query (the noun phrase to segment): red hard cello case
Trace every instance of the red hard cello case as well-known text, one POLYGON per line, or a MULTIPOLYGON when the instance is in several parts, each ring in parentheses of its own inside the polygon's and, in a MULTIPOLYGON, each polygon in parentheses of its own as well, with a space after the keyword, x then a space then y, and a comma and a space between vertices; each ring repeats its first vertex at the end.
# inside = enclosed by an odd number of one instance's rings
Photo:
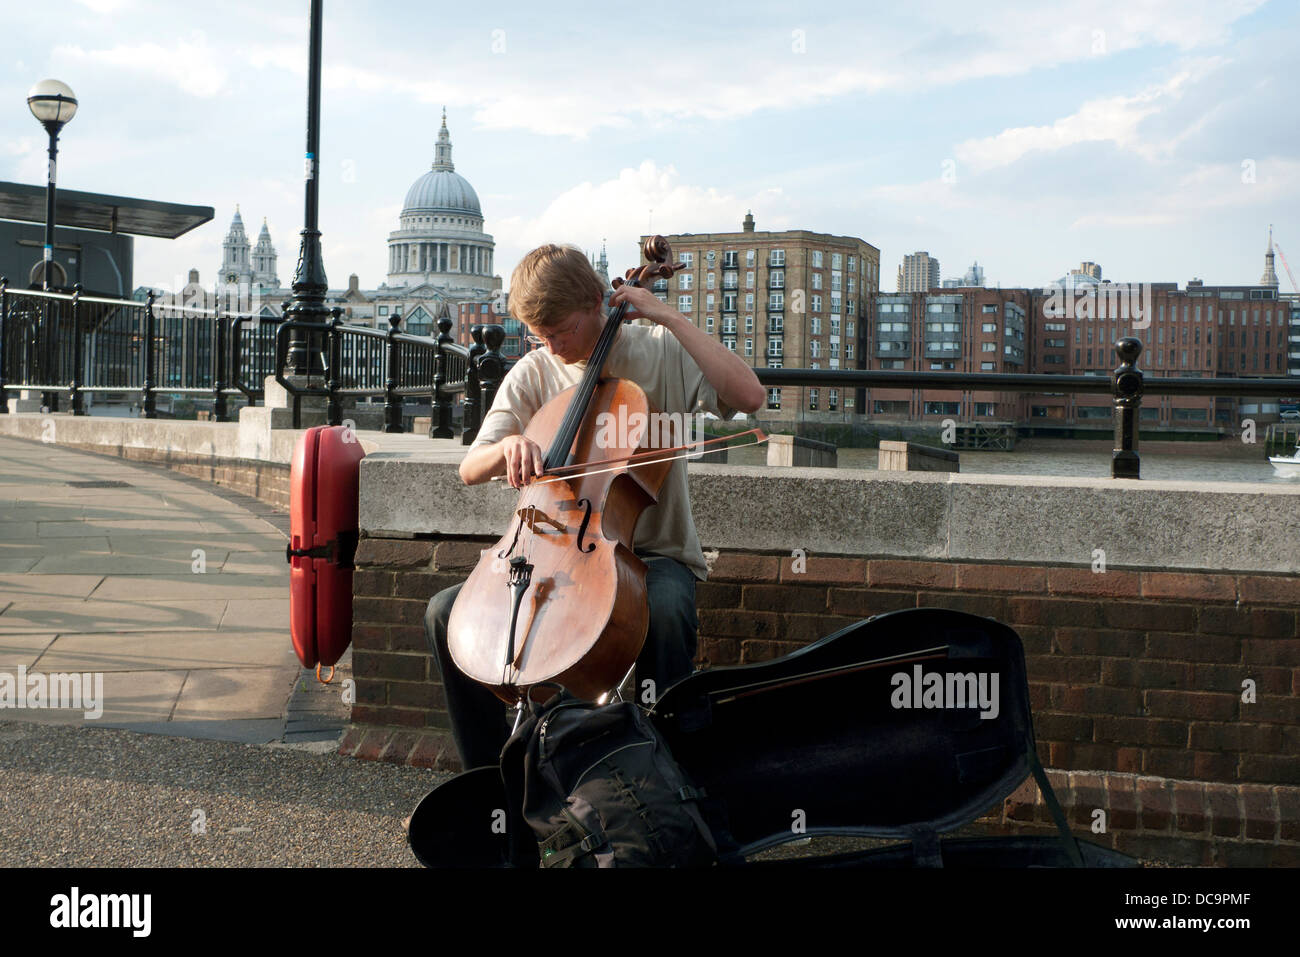
POLYGON ((358 510, 359 464, 365 454, 354 431, 342 426, 309 428, 296 445, 291 464, 291 536, 285 555, 291 566, 290 593, 290 621, 293 646, 304 667, 333 666, 345 652, 351 639, 353 562, 359 534, 358 510))

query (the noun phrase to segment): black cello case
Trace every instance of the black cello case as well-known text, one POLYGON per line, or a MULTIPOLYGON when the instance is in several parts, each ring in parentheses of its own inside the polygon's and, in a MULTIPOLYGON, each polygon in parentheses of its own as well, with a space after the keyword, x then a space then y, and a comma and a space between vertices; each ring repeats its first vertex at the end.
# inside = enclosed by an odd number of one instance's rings
MULTIPOLYGON (((777 845, 819 836, 882 838, 907 843, 835 855, 750 862, 757 867, 1133 867, 1134 858, 1073 837, 1036 755, 1022 645, 1014 630, 993 620, 944 609, 921 608, 891 612, 849 626, 783 658, 757 664, 714 668, 694 673, 664 692, 650 714, 678 762, 707 796, 705 808, 725 853, 723 862, 735 864, 777 845), (1033 774, 1057 825, 1056 835, 943 840, 941 835, 966 825, 1001 802, 1033 774)), ((497 766, 468 770, 425 796, 412 818, 408 839, 419 861, 433 867, 501 867, 509 861, 508 834, 484 824, 507 805, 497 766)))

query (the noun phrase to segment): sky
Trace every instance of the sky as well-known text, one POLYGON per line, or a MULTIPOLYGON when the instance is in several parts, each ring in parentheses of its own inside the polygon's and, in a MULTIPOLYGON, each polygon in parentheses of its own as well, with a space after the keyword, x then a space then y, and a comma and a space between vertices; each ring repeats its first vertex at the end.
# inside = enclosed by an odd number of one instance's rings
MULTIPOLYGON (((750 209, 760 230, 798 228, 862 238, 881 250, 882 289, 891 290, 901 256, 921 249, 940 259, 943 278, 959 276, 978 259, 991 286, 1041 286, 1088 259, 1116 281, 1253 283, 1262 271, 1269 223, 1300 269, 1300 128, 1292 113, 1300 5, 1290 0, 1067 0, 1059 2, 768 3, 642 6, 550 3, 450 4, 392 0, 325 0, 320 225, 330 287, 344 287, 351 272, 369 289, 386 279, 386 243, 409 185, 430 168, 442 108, 446 106, 456 168, 476 189, 504 281, 524 251, 549 240, 597 251, 606 240, 612 275, 636 264, 639 234, 737 230, 750 209)), ((46 136, 24 103, 30 85, 49 76, 70 84, 81 105, 60 139, 59 186, 215 208, 214 220, 176 240, 135 239, 135 284, 179 288, 192 267, 211 285, 236 203, 253 241, 265 216, 278 251, 281 282, 291 281, 303 224, 308 0, 226 0, 213 4, 125 0, 51 0, 6 6, 12 54, 0 67, 0 180, 44 183, 46 136)), ((1293 291, 1278 259, 1282 291, 1293 291)))

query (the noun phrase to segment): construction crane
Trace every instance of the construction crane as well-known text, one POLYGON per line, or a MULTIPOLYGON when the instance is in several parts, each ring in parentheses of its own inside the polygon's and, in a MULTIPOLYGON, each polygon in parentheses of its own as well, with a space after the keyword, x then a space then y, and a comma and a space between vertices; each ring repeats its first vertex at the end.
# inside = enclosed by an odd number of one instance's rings
POLYGON ((1291 270, 1288 262, 1279 244, 1275 242, 1273 244, 1282 260, 1285 269, 1295 291, 1300 294, 1300 285, 1297 285, 1295 277, 1291 270))

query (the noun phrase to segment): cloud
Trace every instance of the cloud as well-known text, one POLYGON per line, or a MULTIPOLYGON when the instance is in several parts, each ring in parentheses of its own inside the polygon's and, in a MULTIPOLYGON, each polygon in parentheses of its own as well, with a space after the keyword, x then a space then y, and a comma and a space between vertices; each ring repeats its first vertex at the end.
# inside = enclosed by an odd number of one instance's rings
POLYGON ((1139 129, 1143 121, 1182 97, 1189 85, 1224 62, 1221 58, 1210 58, 1183 68, 1164 83, 1149 87, 1131 96, 1113 96, 1085 102, 1076 112, 1047 125, 1010 128, 992 136, 967 140, 955 146, 957 160, 977 172, 1011 164, 1032 151, 1058 151, 1081 143, 1110 142, 1123 149, 1138 151, 1150 158, 1159 153, 1169 153, 1177 143, 1168 138, 1147 142, 1140 136, 1139 129))
POLYGON ((222 62, 222 54, 211 49, 202 33, 195 30, 188 39, 179 39, 167 48, 157 43, 120 44, 104 49, 87 49, 74 44, 58 44, 53 51, 53 58, 91 67, 107 66, 128 72, 159 78, 191 95, 206 98, 215 97, 227 89, 228 73, 222 62))

